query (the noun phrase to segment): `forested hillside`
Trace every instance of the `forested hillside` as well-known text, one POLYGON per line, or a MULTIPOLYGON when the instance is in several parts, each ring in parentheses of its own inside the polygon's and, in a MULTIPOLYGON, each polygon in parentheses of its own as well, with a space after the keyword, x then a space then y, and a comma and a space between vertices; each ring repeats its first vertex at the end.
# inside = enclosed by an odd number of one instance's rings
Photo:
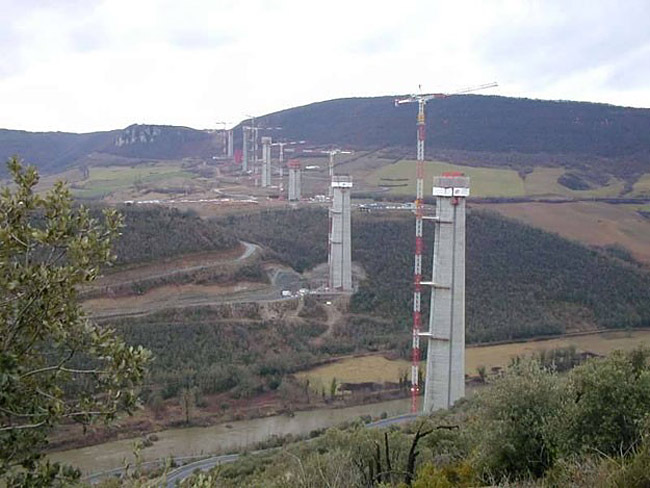
MULTIPOLYGON (((636 266, 537 229, 485 212, 471 211, 468 217, 467 268, 467 316, 468 342, 503 340, 564 332, 568 329, 601 327, 606 328, 638 327, 650 324, 650 275, 636 266)), ((396 333, 407 342, 410 324, 413 241, 413 224, 411 216, 355 214, 353 218, 353 260, 362 264, 369 276, 352 300, 352 312, 391 320, 390 324, 369 321, 358 317, 351 320, 354 332, 340 331, 339 342, 331 347, 379 347, 394 339, 396 333)), ((226 222, 238 235, 274 249, 279 258, 291 265, 304 269, 326 261, 327 214, 324 210, 304 210, 268 212, 226 222)), ((426 257, 430 254, 432 229, 428 228, 426 257)), ((424 266, 429 275, 430 261, 424 266)))
MULTIPOLYGON (((433 100, 427 106, 427 154, 449 155, 454 159, 502 165, 562 164, 581 169, 592 166, 604 166, 610 173, 624 176, 631 173, 641 173, 649 169, 650 141, 650 110, 620 107, 611 105, 564 101, 545 101, 494 96, 465 95, 433 100)), ((336 145, 359 149, 387 147, 403 149, 402 155, 415 155, 415 124, 417 103, 394 107, 394 97, 374 97, 331 100, 277 112, 257 119, 259 126, 281 126, 283 137, 292 140, 306 140, 313 144, 336 145)))
MULTIPOLYGON (((591 169, 624 177, 637 176, 649 170, 650 150, 650 110, 581 102, 532 100, 494 96, 464 95, 434 100, 427 105, 427 154, 460 162, 527 168, 537 165, 561 165, 582 171, 591 169)), ((30 163, 36 164, 44 175, 78 164, 92 152, 136 159, 178 159, 186 157, 211 158, 219 143, 211 132, 183 127, 144 125, 133 125, 122 130, 82 134, 53 132, 39 133, 1 129, 0 134, 0 158, 5 159, 16 153, 30 163)), ((390 148, 399 157, 414 156, 416 104, 394 107, 394 96, 384 97, 337 99, 285 110, 257 118, 258 127, 283 127, 276 137, 292 141, 304 140, 308 145, 332 145, 360 149, 390 148)), ((237 146, 241 145, 241 126, 251 121, 244 121, 235 132, 237 146)))
POLYGON ((232 249, 238 245, 238 241, 232 233, 213 222, 208 222, 193 214, 159 206, 141 207, 128 206, 120 209, 124 217, 124 228, 120 236, 115 242, 113 250, 117 257, 116 265, 151 262, 157 260, 191 253, 232 249))
POLYGON ((137 318, 113 319, 111 323, 129 343, 144 345, 155 354, 151 370, 153 383, 164 389, 163 396, 175 396, 182 387, 197 387, 204 395, 231 390, 237 396, 248 397, 279 386, 284 375, 313 364, 317 356, 307 342, 324 331, 325 327, 316 321, 308 320, 298 323, 268 318, 270 311, 280 312, 287 309, 295 308, 295 303, 282 302, 275 305, 253 304, 185 309, 171 309, 137 318))
MULTIPOLYGON (((411 214, 354 213, 353 218, 353 260, 364 267, 368 278, 362 281, 342 322, 326 335, 325 317, 316 300, 308 301, 299 316, 295 302, 162 309, 148 315, 107 320, 131 342, 151 348, 156 358, 152 368, 152 381, 172 397, 184 386, 198 387, 203 394, 230 391, 243 397, 277 388, 285 375, 329 357, 368 351, 393 351, 405 357, 409 354, 412 301, 413 219, 411 214)), ((650 275, 637 265, 487 212, 470 211, 468 218, 467 277, 467 337, 469 342, 497 341, 560 333, 580 328, 624 328, 650 325, 650 275)), ((126 208, 126 228, 116 250, 124 264, 193 252, 226 249, 241 239, 263 245, 265 259, 283 262, 302 272, 327 261, 327 212, 324 208, 277 210, 207 221, 172 209, 126 208)), ((432 227, 426 226, 425 274, 429 276, 432 227)), ((428 300, 422 301, 426 312, 428 300)))

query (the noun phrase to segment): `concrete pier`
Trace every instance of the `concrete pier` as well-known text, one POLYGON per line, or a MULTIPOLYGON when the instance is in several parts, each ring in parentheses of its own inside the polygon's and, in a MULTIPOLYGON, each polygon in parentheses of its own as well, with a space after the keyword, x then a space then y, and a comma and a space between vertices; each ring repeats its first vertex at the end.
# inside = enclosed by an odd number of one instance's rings
POLYGON ((290 160, 287 164, 289 171, 288 201, 299 201, 301 197, 301 165, 300 161, 296 160, 290 160))
POLYGON ((428 343, 428 350, 423 409, 425 413, 451 407, 457 400, 465 395, 465 246, 466 198, 469 194, 469 177, 454 174, 434 178, 433 195, 436 199, 435 233, 433 250, 432 282, 421 282, 431 287, 429 330, 420 334, 428 343))
POLYGON ((329 288, 333 290, 352 291, 351 260, 351 221, 350 194, 352 186, 352 179, 348 176, 332 176, 331 186, 333 195, 330 211, 331 226, 330 231, 329 254, 329 288))
POLYGON ((262 167, 261 182, 261 186, 265 188, 271 186, 271 149, 272 137, 261 137, 262 147, 262 167))

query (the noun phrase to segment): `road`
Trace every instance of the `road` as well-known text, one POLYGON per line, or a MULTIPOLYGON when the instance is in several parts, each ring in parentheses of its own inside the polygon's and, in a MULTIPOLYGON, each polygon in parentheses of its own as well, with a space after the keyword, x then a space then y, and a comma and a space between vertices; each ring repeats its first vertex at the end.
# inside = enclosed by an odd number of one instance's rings
MULTIPOLYGON (((175 469, 169 472, 166 477, 166 486, 172 488, 197 471, 208 471, 219 465, 232 463, 238 460, 240 456, 239 454, 227 454, 225 455, 215 456, 191 462, 175 469)), ((366 428, 384 428, 392 425, 414 420, 417 418, 417 414, 405 414, 376 421, 365 425, 366 428)), ((86 477, 84 481, 95 484, 108 477, 115 476, 119 476, 123 474, 124 468, 120 467, 111 470, 93 474, 86 477)), ((141 466, 145 467, 162 466, 167 460, 158 460, 145 463, 141 466)), ((264 453, 268 453, 279 448, 269 448, 271 449, 258 450, 250 452, 249 455, 255 455, 264 453)), ((175 459, 182 460, 196 459, 196 457, 187 457, 175 459)), ((316 438, 305 441, 310 442, 316 440, 316 438)))
POLYGON ((223 259, 223 252, 201 253, 179 256, 173 259, 161 260, 156 263, 145 264, 120 270, 100 278, 88 289, 97 288, 123 286, 147 280, 152 280, 199 271, 225 264, 246 260, 259 250, 259 246, 248 242, 240 241, 244 251, 236 258, 223 259))
MULTIPOLYGON (((173 488, 178 481, 178 484, 198 470, 203 471, 208 471, 219 465, 235 462, 239 459, 240 454, 229 454, 227 455, 217 456, 190 463, 171 471, 167 476, 167 488, 173 488)), ((398 416, 389 418, 366 424, 365 428, 384 428, 396 424, 411 421, 417 418, 418 414, 405 414, 398 416)), ((255 455, 275 450, 278 448, 270 448, 272 449, 260 450, 249 453, 255 455)), ((312 441, 316 439, 309 439, 307 442, 312 441)))
MULTIPOLYGON (((270 284, 249 284, 246 289, 224 293, 216 286, 204 285, 164 286, 151 290, 144 295, 115 298, 103 298, 90 300, 86 303, 94 319, 103 319, 121 317, 133 317, 145 315, 166 308, 181 308, 201 306, 256 302, 267 302, 293 298, 291 297, 282 297, 282 290, 290 290, 294 292, 305 286, 302 276, 290 268, 278 267, 269 271, 270 284)), ((259 250, 258 245, 242 242, 245 247, 244 252, 235 260, 240 261, 248 259, 259 250)), ((186 268, 181 271, 186 272, 190 268, 186 268)))

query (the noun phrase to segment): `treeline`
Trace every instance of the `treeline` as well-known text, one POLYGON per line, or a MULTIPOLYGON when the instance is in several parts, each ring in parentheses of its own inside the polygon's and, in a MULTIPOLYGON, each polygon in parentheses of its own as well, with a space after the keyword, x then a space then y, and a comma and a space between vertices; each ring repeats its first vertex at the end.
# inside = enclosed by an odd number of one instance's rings
MULTIPOLYGON (((532 227, 487 212, 469 211, 467 225, 467 338, 469 342, 485 342, 561 333, 576 327, 626 328, 650 325, 650 275, 634 264, 612 257, 611 253, 595 250, 532 227)), ((378 347, 382 344, 391 344, 401 348, 411 326, 413 249, 413 218, 409 215, 355 213, 353 217, 353 260, 364 266, 367 276, 352 299, 351 312, 360 315, 347 324, 358 332, 350 336, 343 330, 336 332, 329 347, 338 351, 364 346, 378 347), (393 334, 376 334, 381 329, 374 318, 391 319, 393 334)), ((267 212, 240 218, 234 217, 224 224, 239 236, 268 247, 284 262, 301 270, 326 262, 327 214, 322 208, 267 212)), ((431 274, 432 227, 425 226, 425 276, 431 274)), ((422 303, 426 315, 429 303, 426 294, 422 303)))
POLYGON ((123 215, 125 226, 120 237, 115 242, 113 250, 117 257, 117 265, 149 262, 174 256, 198 252, 227 250, 238 246, 238 241, 231 232, 228 232, 214 222, 204 220, 191 212, 184 212, 177 209, 158 206, 125 206, 119 209, 123 215))
POLYGON ((275 258, 301 272, 327 261, 328 211, 323 208, 298 208, 285 210, 270 210, 254 214, 238 216, 230 216, 217 222, 226 229, 233 232, 239 239, 256 243, 269 249, 268 256, 275 258))
POLYGON ((176 396, 182 388, 197 388, 203 395, 230 391, 234 397, 248 397, 265 391, 277 389, 286 375, 313 364, 318 357, 309 345, 309 341, 325 331, 325 326, 317 320, 304 319, 297 323, 287 321, 265 319, 262 312, 265 307, 271 307, 276 313, 296 306, 295 302, 281 302, 276 304, 243 304, 175 309, 169 309, 139 317, 112 319, 108 321, 129 344, 140 344, 152 351, 154 357, 150 367, 150 381, 153 389, 162 391, 163 398, 176 396))
MULTIPOLYGON (((486 342, 560 333, 577 326, 612 328, 642 327, 650 324, 650 275, 636 266, 538 229, 486 212, 470 211, 467 222, 467 260, 466 271, 467 341, 472 342, 486 342)), ((386 218, 371 215, 359 220, 355 226, 355 259, 361 260, 368 273, 368 279, 353 298, 352 310, 395 319, 405 329, 411 325, 412 259, 414 249, 411 218, 386 218)), ((425 277, 431 273, 432 228, 426 228, 425 277)), ((423 310, 428 311, 428 297, 424 296, 423 310)))

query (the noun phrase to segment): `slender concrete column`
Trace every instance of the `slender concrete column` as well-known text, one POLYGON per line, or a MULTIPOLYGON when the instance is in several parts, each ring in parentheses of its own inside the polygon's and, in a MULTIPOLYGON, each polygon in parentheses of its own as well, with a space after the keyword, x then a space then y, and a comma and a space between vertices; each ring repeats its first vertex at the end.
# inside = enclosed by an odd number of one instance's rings
POLYGON ((469 177, 454 175, 434 177, 433 194, 436 198, 435 236, 433 246, 433 258, 432 281, 421 283, 431 287, 429 331, 420 335, 428 339, 428 350, 423 411, 427 412, 450 407, 465 394, 465 244, 466 198, 469 194, 469 177))
POLYGON ((271 185, 271 149, 272 137, 261 137, 262 147, 262 170, 261 187, 267 187, 271 185))
POLYGON ((289 169, 289 176, 288 201, 299 201, 301 197, 301 165, 300 161, 296 160, 290 160, 287 165, 289 169))
POLYGON ((348 176, 334 176, 331 185, 333 193, 330 211, 331 224, 329 250, 329 288, 344 291, 352 291, 351 262, 351 226, 350 193, 352 186, 352 179, 348 176))
POLYGON ((233 157, 234 153, 234 136, 233 131, 232 129, 227 131, 227 156, 231 158, 233 157))
POLYGON ((242 172, 246 173, 249 168, 249 146, 250 132, 248 127, 244 126, 242 129, 242 172))

